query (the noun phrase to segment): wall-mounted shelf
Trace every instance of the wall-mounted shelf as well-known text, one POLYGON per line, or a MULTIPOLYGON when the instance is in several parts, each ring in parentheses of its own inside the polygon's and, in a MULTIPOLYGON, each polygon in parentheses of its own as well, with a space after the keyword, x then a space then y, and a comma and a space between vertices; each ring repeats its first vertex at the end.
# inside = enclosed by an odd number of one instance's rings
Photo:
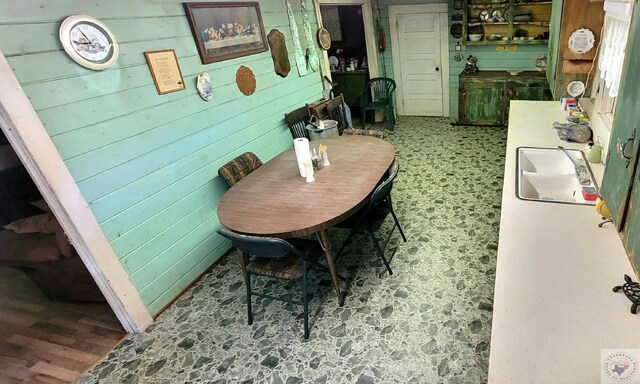
POLYGON ((486 3, 481 0, 463 0, 463 43, 467 45, 525 44, 548 44, 551 15, 552 1, 527 2, 508 0, 501 3, 486 3), (471 34, 483 34, 482 41, 470 41, 467 37, 471 34), (500 20, 491 20, 494 11, 499 11, 501 16, 500 20), (501 37, 508 37, 508 40, 490 40, 491 35, 497 35, 501 37), (534 40, 527 40, 513 39, 520 36, 534 37, 534 40), (527 21, 515 21, 516 17, 526 15, 527 21), (488 12, 489 20, 484 18, 488 12))
POLYGON ((522 45, 528 45, 526 44, 535 45, 548 44, 548 40, 482 40, 480 41, 466 41, 466 45, 474 46, 493 45, 511 45, 515 44, 522 45))

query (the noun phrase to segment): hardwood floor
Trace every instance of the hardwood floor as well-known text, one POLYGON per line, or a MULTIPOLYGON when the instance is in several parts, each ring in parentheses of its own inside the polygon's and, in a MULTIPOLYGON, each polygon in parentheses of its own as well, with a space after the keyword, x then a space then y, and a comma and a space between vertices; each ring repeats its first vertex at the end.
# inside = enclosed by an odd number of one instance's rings
POLYGON ((67 303, 48 300, 28 278, 20 272, 7 267, 0 267, 0 383, 71 383, 110 352, 126 335, 109 306, 105 303, 67 303))

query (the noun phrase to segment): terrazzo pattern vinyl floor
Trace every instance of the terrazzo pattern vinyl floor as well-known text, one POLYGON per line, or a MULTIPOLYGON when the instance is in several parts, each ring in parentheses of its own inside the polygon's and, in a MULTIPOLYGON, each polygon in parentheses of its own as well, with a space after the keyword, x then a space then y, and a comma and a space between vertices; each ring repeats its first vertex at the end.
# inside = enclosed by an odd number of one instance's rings
MULTIPOLYGON (((311 336, 307 341, 302 338, 302 308, 266 299, 254 300, 254 324, 247 326, 244 283, 235 253, 217 266, 157 319, 145 333, 130 336, 103 361, 80 379, 80 383, 454 383, 483 383, 487 380, 493 296, 506 136, 506 128, 450 126, 448 119, 400 117, 395 132, 385 131, 386 137, 396 148, 401 170, 393 189, 394 205, 409 241, 403 244, 397 232, 389 248, 398 248, 391 264, 394 274, 389 277, 366 237, 358 236, 338 262, 338 271, 348 279, 345 306, 339 307, 328 276, 316 272, 309 284, 313 296, 310 307, 311 336)), ((332 234, 335 249, 346 233, 336 229, 332 234)), ((301 291, 289 283, 279 290, 283 294, 301 291)))

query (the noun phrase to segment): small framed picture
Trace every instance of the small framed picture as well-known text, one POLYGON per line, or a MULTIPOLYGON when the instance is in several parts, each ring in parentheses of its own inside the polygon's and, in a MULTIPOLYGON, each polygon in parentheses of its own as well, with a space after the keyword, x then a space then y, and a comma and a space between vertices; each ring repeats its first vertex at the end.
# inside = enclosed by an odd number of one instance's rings
POLYGON ((258 2, 221 3, 207 2, 198 3, 192 2, 183 4, 191 26, 192 32, 198 48, 202 63, 206 64, 263 52, 268 50, 266 39, 258 2))
POLYGON ((175 52, 172 48, 166 50, 150 51, 144 52, 146 60, 153 78, 153 79, 159 95, 186 89, 175 52))

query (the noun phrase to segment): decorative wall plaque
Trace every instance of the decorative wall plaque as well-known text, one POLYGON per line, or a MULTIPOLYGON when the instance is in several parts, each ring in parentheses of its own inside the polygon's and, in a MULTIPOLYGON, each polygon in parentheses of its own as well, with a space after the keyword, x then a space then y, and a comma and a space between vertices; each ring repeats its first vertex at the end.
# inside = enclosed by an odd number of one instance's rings
POLYGON ((239 89, 244 95, 250 95, 254 93, 256 88, 256 79, 252 71, 248 67, 242 66, 236 71, 236 82, 239 89))
POLYGON ((595 42, 595 38, 594 34, 591 30, 584 28, 580 28, 572 33, 569 38, 568 43, 568 47, 570 51, 576 54, 584 54, 590 51, 594 46, 595 42))
POLYGON ((288 54, 285 42, 285 38, 283 34, 276 29, 272 29, 268 35, 267 38, 271 52, 271 54, 274 64, 274 69, 277 74, 282 77, 286 77, 291 70, 291 66, 289 61, 288 54))

